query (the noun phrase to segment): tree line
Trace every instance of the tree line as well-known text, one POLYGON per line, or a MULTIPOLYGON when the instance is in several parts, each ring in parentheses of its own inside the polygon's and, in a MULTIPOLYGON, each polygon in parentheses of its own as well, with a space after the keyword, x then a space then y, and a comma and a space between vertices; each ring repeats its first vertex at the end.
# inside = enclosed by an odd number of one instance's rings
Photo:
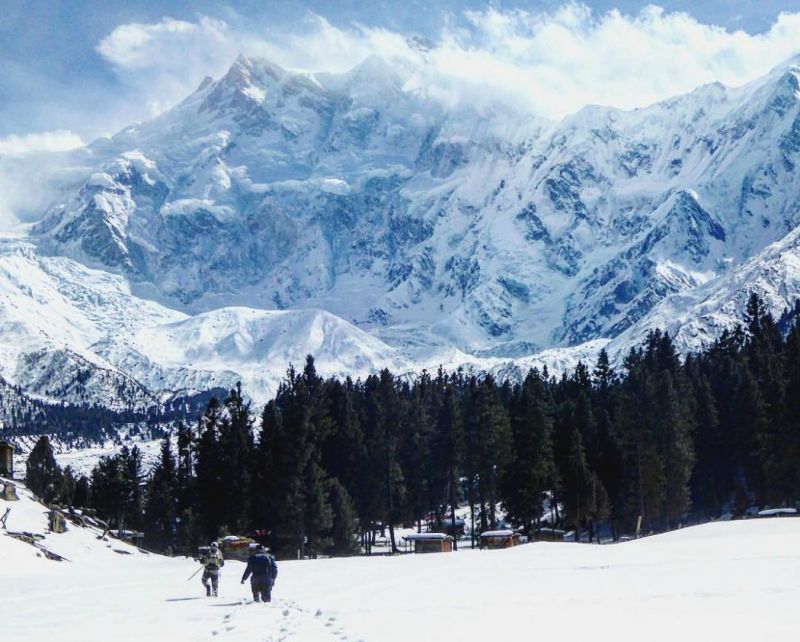
POLYGON ((11 439, 45 434, 58 437, 58 441, 65 446, 80 448, 116 439, 119 432, 123 430, 130 435, 157 438, 162 435, 166 427, 181 421, 196 420, 202 413, 211 397, 226 395, 226 390, 217 388, 206 392, 187 395, 177 395, 165 401, 157 403, 154 399, 145 404, 123 408, 109 408, 96 404, 56 403, 29 396, 18 386, 13 386, 0 377, 0 438, 11 439))
POLYGON ((148 476, 142 472, 141 454, 134 448, 100 460, 86 486, 87 502, 115 524, 145 530, 147 545, 156 550, 182 550, 227 533, 255 535, 284 557, 322 554, 345 555, 369 549, 376 529, 386 529, 395 549, 395 525, 455 527, 457 507, 467 505, 474 532, 491 529, 503 521, 534 535, 546 518, 595 540, 601 530, 616 538, 639 528, 657 532, 725 514, 741 515, 751 506, 794 505, 800 497, 800 327, 794 322, 775 321, 755 294, 748 302, 743 325, 722 334, 712 345, 681 360, 670 335, 652 331, 642 346, 631 349, 616 372, 604 350, 592 368, 583 363, 559 377, 533 368, 519 383, 459 372, 424 373, 413 379, 398 377, 387 370, 358 381, 320 378, 310 356, 301 372, 290 368, 276 395, 257 416, 237 386, 221 403, 213 397, 196 425, 181 424, 163 440, 159 461, 148 476))

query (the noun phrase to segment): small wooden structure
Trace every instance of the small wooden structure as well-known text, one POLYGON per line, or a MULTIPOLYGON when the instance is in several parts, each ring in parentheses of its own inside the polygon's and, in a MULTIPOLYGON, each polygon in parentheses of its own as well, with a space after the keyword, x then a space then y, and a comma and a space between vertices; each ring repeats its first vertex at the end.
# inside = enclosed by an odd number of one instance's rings
POLYGON ((414 544, 414 553, 428 553, 453 552, 453 546, 454 538, 446 533, 413 533, 403 537, 404 540, 414 544))
POLYGON ((127 542, 137 547, 141 548, 144 543, 144 533, 139 531, 123 530, 112 531, 112 535, 123 541, 127 542))
POLYGON ((497 530, 493 531, 487 531, 480 534, 480 549, 492 549, 509 548, 520 544, 520 534, 511 530, 497 530))
POLYGON ((442 531, 447 534, 456 537, 463 537, 465 533, 466 523, 464 519, 457 517, 455 520, 455 531, 453 528, 453 522, 452 518, 445 518, 442 522, 442 531))
POLYGON ((247 562, 254 549, 256 541, 248 537, 230 535, 222 538, 219 542, 219 547, 225 560, 237 560, 247 562))
POLYGON ((9 442, 4 440, 0 440, 0 476, 5 477, 10 479, 13 478, 13 466, 14 446, 9 442))
POLYGON ((565 539, 566 531, 560 529, 550 528, 542 528, 537 531, 531 531, 531 541, 563 542, 565 539))

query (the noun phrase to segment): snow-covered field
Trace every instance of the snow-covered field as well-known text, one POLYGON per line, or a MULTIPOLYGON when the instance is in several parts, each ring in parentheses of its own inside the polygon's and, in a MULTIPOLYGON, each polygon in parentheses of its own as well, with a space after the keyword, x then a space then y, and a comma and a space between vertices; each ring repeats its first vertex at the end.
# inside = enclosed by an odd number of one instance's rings
MULTIPOLYGON (((219 640, 223 642, 279 640, 335 640, 394 641, 532 639, 611 641, 648 640, 752 641, 797 639, 800 590, 800 518, 715 523, 624 544, 602 546, 540 543, 499 551, 461 551, 452 554, 282 562, 272 605, 251 604, 248 587, 238 584, 243 564, 231 561, 224 567, 219 599, 202 598, 199 578, 186 581, 197 565, 189 560, 146 555, 122 543, 98 541, 96 531, 70 526, 68 533, 47 535, 43 545, 71 560, 67 562, 47 561, 29 545, 0 534, 0 635, 3 642, 125 640, 219 640)), ((44 510, 23 489, 21 502, 0 502, 0 509, 12 508, 7 528, 45 533, 44 510)))

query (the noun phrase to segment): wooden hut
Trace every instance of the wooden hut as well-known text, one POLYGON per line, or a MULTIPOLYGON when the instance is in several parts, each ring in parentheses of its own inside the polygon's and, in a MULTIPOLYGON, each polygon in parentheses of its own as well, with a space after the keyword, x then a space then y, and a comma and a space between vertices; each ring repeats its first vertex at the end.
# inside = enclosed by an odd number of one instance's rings
POLYGON ((140 548, 144 545, 144 533, 139 531, 123 530, 118 530, 114 533, 118 539, 119 539, 140 548))
POLYGON ((445 518, 442 523, 442 531, 449 535, 456 537, 464 537, 466 524, 464 518, 455 518, 455 531, 453 528, 453 520, 450 518, 445 518))
POLYGON ((509 548, 520 544, 520 534, 511 530, 497 530, 493 531, 487 531, 480 534, 480 549, 492 549, 509 548))
POLYGON ((413 544, 415 553, 428 553, 449 552, 453 552, 453 537, 444 533, 413 533, 403 537, 404 540, 413 544))
POLYGON ((561 542, 565 541, 565 536, 566 532, 564 530, 552 528, 542 528, 537 531, 531 533, 531 540, 536 541, 561 542))
POLYGON ((13 478, 13 466, 14 446, 10 443, 6 441, 0 440, 0 476, 8 478, 13 478))
POLYGON ((255 547, 256 543, 253 539, 241 536, 230 535, 222 538, 219 543, 219 547, 225 560, 232 559, 247 562, 255 547))

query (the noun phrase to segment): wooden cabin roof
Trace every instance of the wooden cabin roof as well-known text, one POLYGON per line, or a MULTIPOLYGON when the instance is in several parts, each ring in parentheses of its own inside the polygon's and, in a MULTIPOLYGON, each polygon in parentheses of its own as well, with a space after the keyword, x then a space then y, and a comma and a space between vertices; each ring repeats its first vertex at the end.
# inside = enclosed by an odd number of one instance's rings
POLYGON ((502 538, 511 537, 518 534, 511 530, 506 529, 500 530, 488 531, 481 533, 480 537, 493 538, 502 538))
POLYGON ((406 535, 402 538, 408 541, 434 541, 453 540, 452 536, 448 535, 444 533, 411 533, 413 534, 406 535))

